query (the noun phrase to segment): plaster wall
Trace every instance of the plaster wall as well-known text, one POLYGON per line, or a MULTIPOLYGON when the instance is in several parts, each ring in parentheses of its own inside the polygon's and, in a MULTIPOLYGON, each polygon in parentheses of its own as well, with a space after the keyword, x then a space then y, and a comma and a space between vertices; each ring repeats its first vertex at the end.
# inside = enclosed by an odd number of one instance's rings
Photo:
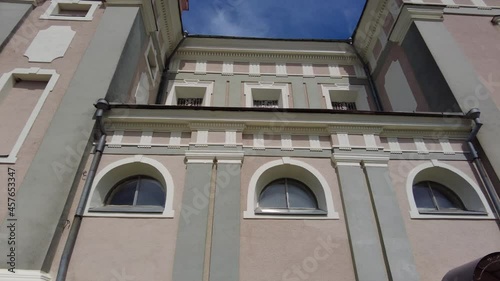
MULTIPOLYGON (((410 171, 417 166, 429 162, 420 160, 406 161, 391 160, 389 164, 390 177, 392 181, 401 211, 417 268, 421 281, 429 281, 440 280, 449 270, 490 253, 500 250, 500 238, 498 234, 498 226, 494 220, 471 220, 449 219, 414 219, 410 218, 408 199, 406 189, 406 179, 410 171)), ((466 161, 440 161, 457 168, 471 178, 482 187, 471 165, 466 161)))
POLYGON ((471 64, 480 80, 488 90, 497 107, 500 107, 500 84, 496 81, 500 81, 500 74, 498 70, 498 66, 500 62, 498 55, 500 52, 500 27, 491 22, 491 16, 456 15, 448 14, 444 14, 444 24, 455 40, 471 64))
MULTIPOLYGON (((336 173, 329 159, 295 158, 311 165, 323 175, 330 186, 336 211, 340 213, 340 220, 286 220, 258 219, 241 219, 240 281, 253 280, 300 280, 305 278, 311 280, 330 280, 332 275, 339 280, 355 280, 354 272, 345 222, 341 205, 342 205, 336 173), (316 248, 325 259, 315 259, 313 262, 316 248), (331 245, 324 248, 324 244, 331 245), (305 275, 301 276, 298 270, 305 275)), ((244 159, 241 176, 241 214, 246 207, 246 203, 249 181, 254 172, 265 163, 281 158, 271 157, 253 157, 249 156, 244 159)))
MULTIPOLYGON (((60 75, 53 90, 48 96, 18 154, 16 164, 10 165, 0 164, 0 182, 7 182, 7 166, 16 170, 16 187, 18 192, 21 188, 24 178, 28 169, 31 164, 56 110, 59 106, 79 63, 87 48, 104 13, 104 9, 97 9, 91 22, 43 20, 38 18, 43 14, 50 4, 48 1, 32 10, 11 36, 0 53, 0 75, 18 68, 25 68, 38 67, 42 69, 53 69, 60 75), (64 57, 56 59, 49 63, 30 63, 24 53, 40 30, 44 30, 53 25, 63 25, 70 26, 76 33, 64 57)), ((0 135, 4 136, 11 135, 18 129, 18 123, 22 118, 16 118, 10 122, 6 122, 7 127, 2 127, 0 135)), ((26 99, 16 99, 15 103, 9 103, 10 110, 21 111, 26 105, 26 99)), ((4 220, 6 208, 0 208, 0 220, 4 220)), ((0 205, 6 206, 6 196, 0 196, 0 205)), ((84 133, 79 132, 81 138, 88 138, 84 133)), ((0 7, 1 12, 8 12, 9 9, 4 10, 0 7)), ((78 165, 70 160, 70 165, 78 165)), ((1 25, 1 29, 8 26, 1 25)), ((6 17, 0 16, 3 21, 6 17)), ((24 4, 11 4, 15 6, 24 4)), ((0 3, 2 5, 11 3, 0 3)))
MULTIPOLYGON (((173 208, 175 213, 174 218, 123 218, 101 217, 84 217, 73 254, 68 273, 67 281, 85 281, 89 280, 108 281, 119 276, 126 276, 140 280, 157 280, 160 275, 162 280, 172 280, 172 273, 179 220, 182 219, 181 212, 181 205, 187 166, 184 163, 184 156, 156 156, 150 155, 146 156, 163 164, 172 176, 174 184, 174 193, 173 208)), ((97 173, 110 164, 119 160, 131 157, 130 155, 113 155, 105 154, 102 158, 97 173)), ((56 256, 51 271, 53 277, 56 273, 61 253, 67 238, 68 229, 63 235, 58 247, 56 256)), ((70 218, 74 215, 78 200, 74 201, 70 211, 70 218)), ((83 179, 78 186, 77 194, 81 194, 84 183, 83 179)), ((90 158, 87 164, 87 170, 91 162, 90 158)))

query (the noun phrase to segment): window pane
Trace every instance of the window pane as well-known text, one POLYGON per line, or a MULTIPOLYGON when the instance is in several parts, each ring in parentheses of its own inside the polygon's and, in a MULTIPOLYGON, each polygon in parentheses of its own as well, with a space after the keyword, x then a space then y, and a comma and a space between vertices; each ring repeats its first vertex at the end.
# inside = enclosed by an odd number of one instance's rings
POLYGON ((160 206, 164 207, 165 203, 165 194, 160 184, 156 180, 144 178, 141 179, 138 197, 136 205, 147 205, 160 206))
POLYGON ((288 191, 290 208, 310 208, 317 209, 316 199, 312 192, 308 190, 308 188, 300 183, 292 180, 288 180, 288 191))
POLYGON ((425 182, 423 183, 419 183, 413 186, 413 193, 416 204, 418 208, 429 209, 436 209, 436 207, 434 203, 432 197, 432 193, 431 195, 430 190, 426 183, 425 182))
POLYGON ((122 183, 118 185, 113 193, 112 193, 108 203, 110 205, 133 205, 134 198, 137 181, 135 178, 134 180, 130 180, 122 183))
POLYGON ((463 205, 460 200, 454 193, 438 183, 432 182, 431 185, 434 196, 439 207, 439 209, 464 209, 463 205))
POLYGON ((259 206, 265 208, 287 208, 286 201, 285 186, 284 181, 278 181, 272 183, 266 187, 260 196, 259 202, 259 206))

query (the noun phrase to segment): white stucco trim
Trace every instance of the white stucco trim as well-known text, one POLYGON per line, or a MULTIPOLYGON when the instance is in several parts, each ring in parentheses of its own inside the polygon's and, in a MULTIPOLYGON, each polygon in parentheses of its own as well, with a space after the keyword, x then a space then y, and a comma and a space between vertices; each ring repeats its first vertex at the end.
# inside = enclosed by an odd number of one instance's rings
POLYGON ((55 0, 57 1, 52 1, 51 5, 47 9, 40 17, 40 19, 60 20, 77 21, 92 21, 94 13, 101 4, 101 2, 91 1, 82 1, 76 0, 72 1, 64 0, 55 0), (85 16, 78 17, 64 16, 53 15, 54 9, 55 11, 60 3, 64 4, 79 5, 91 5, 85 16))
MULTIPOLYGON (((485 219, 495 219, 492 211, 480 187, 468 176, 460 170, 450 165, 441 162, 437 160, 432 160, 418 166, 411 170, 407 178, 406 185, 406 189, 410 210, 410 217, 414 219, 470 219, 474 220, 485 219), (475 192, 477 195, 487 214, 482 216, 474 215, 464 215, 420 214, 416 205, 413 193, 413 186, 415 177, 421 172, 426 169, 432 168, 434 167, 439 167, 448 170, 467 182, 468 186, 468 192, 475 192)), ((449 188, 453 190, 453 186, 446 186, 449 188)))
POLYGON ((357 110, 371 110, 368 102, 368 98, 365 86, 361 85, 341 84, 321 84, 321 89, 323 97, 324 97, 327 109, 333 109, 332 104, 332 92, 331 91, 336 92, 340 94, 350 92, 356 92, 345 102, 355 102, 357 110))
POLYGON ((177 105, 177 99, 183 97, 178 95, 175 88, 179 87, 183 87, 190 88, 190 87, 197 88, 205 88, 205 91, 203 95, 203 106, 211 106, 211 94, 213 93, 214 81, 186 80, 182 81, 175 81, 169 85, 168 96, 167 95, 166 105, 177 105))
POLYGON ((245 106, 246 107, 253 107, 253 98, 252 89, 276 89, 281 91, 280 100, 280 108, 289 108, 289 104, 288 100, 289 94, 289 89, 288 84, 280 83, 252 82, 244 83, 245 106))
POLYGON ((248 187, 247 202, 247 207, 243 214, 244 219, 313 219, 339 219, 339 215, 335 210, 330 187, 327 181, 319 171, 309 164, 304 162, 287 157, 283 157, 282 159, 271 161, 258 168, 251 177, 248 187), (268 170, 275 167, 281 166, 283 165, 288 165, 300 167, 315 177, 320 182, 323 194, 318 194, 318 191, 314 192, 319 202, 319 196, 324 196, 327 214, 326 216, 291 215, 271 215, 255 214, 255 209, 257 206, 258 195, 257 184, 262 175, 268 170))
POLYGON ((84 216, 95 217, 147 217, 174 218, 173 202, 175 186, 172 176, 166 167, 156 160, 140 155, 134 155, 136 156, 126 158, 113 162, 102 169, 96 176, 90 192, 89 200, 85 208, 84 216), (109 186, 108 185, 104 186, 101 182, 110 172, 127 164, 135 164, 137 163, 141 163, 149 165, 159 173, 162 178, 157 178, 163 185, 164 183, 166 198, 164 210, 162 214, 125 213, 89 212, 91 202, 100 200, 99 195, 95 194, 97 188, 103 189, 101 193, 104 194, 110 191, 114 184, 127 177, 127 174, 120 175, 120 178, 112 179, 113 185, 109 186))
POLYGON ((0 281, 51 281, 52 279, 50 275, 41 271, 35 270, 20 270, 16 269, 14 274, 6 269, 0 269, 0 281))
POLYGON ((21 78, 25 81, 47 81, 46 87, 40 96, 29 117, 25 125, 19 135, 8 156, 6 157, 0 157, 0 163, 15 163, 17 159, 17 154, 28 135, 37 117, 41 110, 43 105, 49 94, 54 88, 59 76, 55 70, 47 69, 42 69, 35 67, 31 68, 17 68, 9 72, 3 74, 0 78, 0 102, 3 98, 1 97, 8 94, 9 90, 14 84, 14 78, 21 78))
POLYGON ((150 37, 148 45, 144 54, 144 57, 146 62, 149 75, 151 82, 152 85, 154 85, 157 79, 159 71, 159 64, 157 58, 157 54, 156 49, 155 49, 153 44, 152 37, 150 37), (153 65, 154 69, 155 70, 152 70, 152 66, 150 62, 150 58, 151 56, 154 61, 155 65, 153 65))

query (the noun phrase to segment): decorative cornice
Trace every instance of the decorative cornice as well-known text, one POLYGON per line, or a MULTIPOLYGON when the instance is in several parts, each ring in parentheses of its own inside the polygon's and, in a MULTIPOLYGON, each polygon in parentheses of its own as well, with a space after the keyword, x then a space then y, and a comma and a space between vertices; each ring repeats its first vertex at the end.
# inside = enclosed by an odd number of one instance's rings
POLYGON ((214 163, 215 159, 219 164, 241 164, 244 157, 244 152, 236 152, 218 151, 212 150, 214 151, 186 151, 185 155, 187 164, 191 164, 195 163, 200 164, 209 164, 214 163))
POLYGON ((414 130, 392 129, 384 129, 380 134, 381 137, 389 137, 408 138, 412 138, 417 137, 431 139, 440 139, 446 137, 446 138, 465 139, 469 136, 469 131, 456 131, 434 130, 414 130))
POLYGON ((187 57, 202 57, 206 58, 211 57, 221 57, 242 58, 240 57, 249 58, 262 58, 280 60, 321 60, 319 61, 330 60, 352 62, 357 62, 357 57, 353 54, 349 54, 341 55, 337 54, 327 55, 301 54, 279 53, 271 53, 265 52, 261 53, 253 51, 254 52, 234 51, 225 51, 195 50, 179 50, 177 54, 178 58, 187 57))
POLYGON ((379 134, 383 129, 382 127, 374 126, 340 126, 334 125, 336 126, 328 126, 328 132, 333 133, 340 133, 359 134, 379 134))
POLYGON ((265 133, 270 134, 291 134, 295 135, 300 134, 304 134, 308 135, 310 134, 323 135, 327 135, 329 134, 325 127, 289 127, 281 126, 279 123, 274 126, 247 126, 243 132, 245 134, 265 133))
POLYGON ((353 166, 374 167, 386 167, 389 160, 389 156, 383 154, 361 153, 358 152, 354 153, 332 153, 332 159, 333 163, 337 166, 353 166))
POLYGON ((190 127, 186 124, 165 123, 147 122, 105 122, 105 126, 107 130, 146 130, 150 129, 154 131, 191 131, 190 127))
POLYGON ((428 6, 424 7, 404 7, 401 12, 399 18, 394 27, 390 36, 389 35, 389 40, 401 44, 405 37, 411 25, 415 20, 426 21, 443 21, 444 7, 436 6, 428 6))
POLYGON ((353 40, 356 42, 363 42, 361 46, 359 46, 360 52, 365 58, 369 52, 369 48, 373 45, 372 41, 378 37, 378 32, 381 32, 383 24, 388 13, 389 13, 388 4, 391 0, 381 0, 377 1, 371 0, 373 1, 369 1, 365 10, 370 12, 366 14, 368 18, 365 22, 365 17, 363 16, 359 23, 358 30, 355 37, 362 36, 353 40), (367 20, 370 23, 367 29, 364 27, 367 20), (373 5, 378 5, 375 7, 368 7, 368 5, 373 5), (364 34, 364 38, 362 37, 364 34))
POLYGON ((241 123, 230 123, 210 122, 204 123, 199 122, 195 123, 190 123, 188 127, 192 130, 206 129, 207 130, 213 129, 225 131, 227 129, 239 131, 243 131, 245 128, 245 124, 241 123))

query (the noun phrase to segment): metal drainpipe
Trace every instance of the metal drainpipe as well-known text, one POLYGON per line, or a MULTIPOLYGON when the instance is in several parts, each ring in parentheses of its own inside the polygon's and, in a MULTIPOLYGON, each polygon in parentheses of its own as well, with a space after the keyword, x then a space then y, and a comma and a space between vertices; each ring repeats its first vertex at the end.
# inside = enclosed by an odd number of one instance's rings
POLYGON ((349 43, 353 49, 355 53, 362 65, 364 70, 365 74, 367 77, 372 94, 377 110, 378 111, 384 111, 382 104, 381 104, 379 95, 372 78, 368 65, 363 59, 356 48, 354 44, 354 41, 351 39, 349 43))
POLYGON ((57 274, 56 281, 65 281, 69 265, 83 217, 84 210, 90 194, 91 187, 93 183, 97 169, 101 159, 102 153, 105 147, 106 141, 106 134, 102 118, 104 111, 109 110, 111 105, 104 99, 99 99, 94 105, 97 109, 95 114, 96 122, 96 126, 98 127, 100 135, 98 142, 95 149, 95 153, 83 189, 75 214, 67 240, 61 258, 57 274))
POLYGON ((473 161, 479 173, 481 178, 485 185, 485 188, 493 204, 494 210, 496 214, 498 219, 500 220, 500 200, 487 173, 485 169, 474 145, 472 142, 476 137, 480 129, 483 125, 479 118, 480 116, 480 112, 477 108, 473 108, 465 115, 473 120, 475 125, 468 138, 467 141, 472 157, 472 161, 473 161))
POLYGON ((156 99, 155 104, 160 104, 163 98, 163 94, 166 90, 168 85, 168 72, 171 58, 174 56, 180 46, 187 37, 189 33, 185 32, 184 31, 183 36, 183 37, 179 42, 170 55, 166 58, 165 63, 165 67, 162 74, 162 79, 159 86, 156 99))

